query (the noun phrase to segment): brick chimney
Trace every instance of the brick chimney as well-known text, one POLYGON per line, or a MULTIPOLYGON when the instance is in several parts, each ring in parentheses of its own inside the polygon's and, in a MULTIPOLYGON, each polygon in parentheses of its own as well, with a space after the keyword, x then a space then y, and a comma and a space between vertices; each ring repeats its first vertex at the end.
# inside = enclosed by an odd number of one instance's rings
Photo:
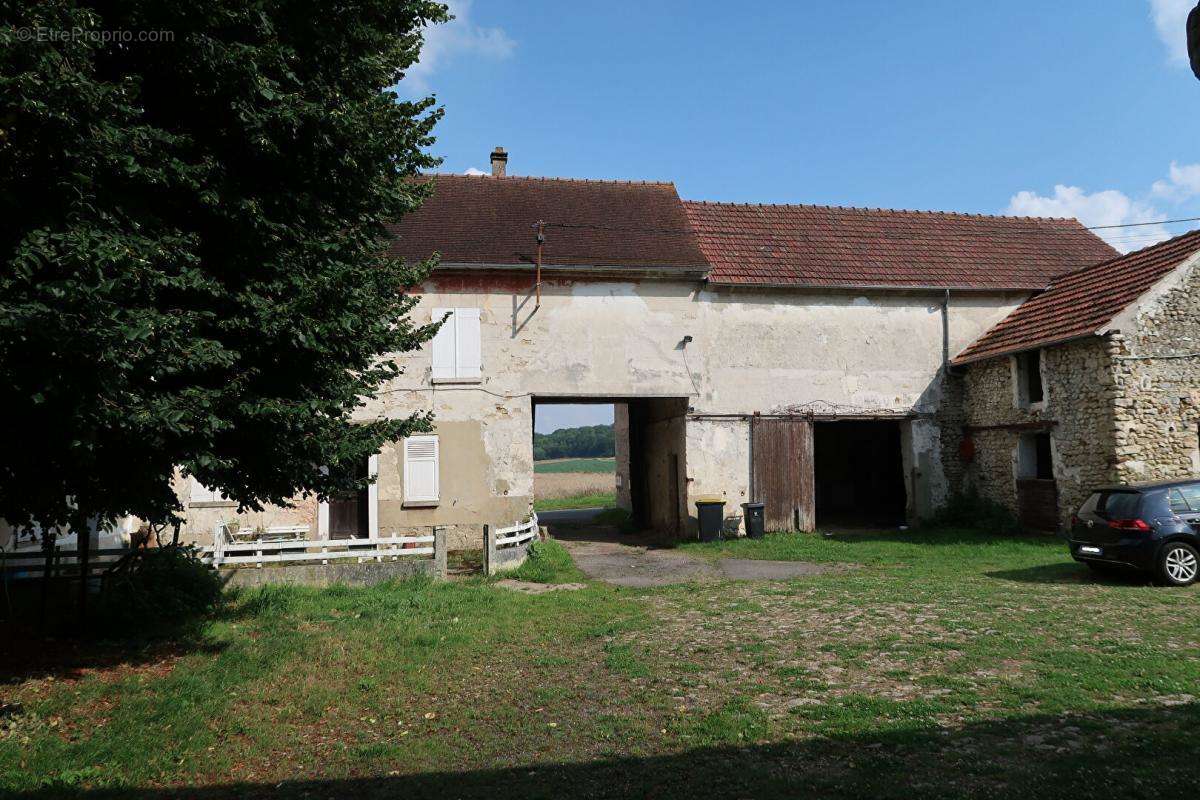
POLYGON ((491 173, 493 177, 504 177, 506 174, 506 167, 508 156, 503 147, 498 146, 490 153, 491 169, 491 173))

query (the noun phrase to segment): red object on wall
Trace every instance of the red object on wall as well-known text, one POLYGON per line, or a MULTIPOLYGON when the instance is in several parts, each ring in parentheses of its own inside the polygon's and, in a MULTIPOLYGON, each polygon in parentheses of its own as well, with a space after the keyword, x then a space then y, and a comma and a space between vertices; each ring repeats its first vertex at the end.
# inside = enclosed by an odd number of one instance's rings
POLYGON ((974 440, 970 436, 966 436, 961 440, 959 448, 959 453, 961 460, 967 463, 971 463, 974 459, 976 452, 976 448, 974 440))

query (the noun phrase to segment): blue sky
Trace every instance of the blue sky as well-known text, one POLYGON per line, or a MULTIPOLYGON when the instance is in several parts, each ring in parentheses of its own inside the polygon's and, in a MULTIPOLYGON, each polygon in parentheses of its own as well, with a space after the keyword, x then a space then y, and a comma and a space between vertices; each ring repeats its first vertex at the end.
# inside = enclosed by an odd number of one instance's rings
MULTIPOLYGON (((724 3, 655 1, 463 0, 449 3, 459 19, 431 31, 423 61, 399 86, 404 94, 434 93, 446 110, 434 149, 449 173, 488 168, 487 154, 495 144, 508 148, 510 174, 674 181, 683 198, 746 202, 813 203, 1077 217, 1092 226, 1200 215, 1200 85, 1186 65, 1184 19, 1194 0, 929 1, 724 3)), ((1106 234, 1119 249, 1135 249, 1197 223, 1121 230, 1106 234)))

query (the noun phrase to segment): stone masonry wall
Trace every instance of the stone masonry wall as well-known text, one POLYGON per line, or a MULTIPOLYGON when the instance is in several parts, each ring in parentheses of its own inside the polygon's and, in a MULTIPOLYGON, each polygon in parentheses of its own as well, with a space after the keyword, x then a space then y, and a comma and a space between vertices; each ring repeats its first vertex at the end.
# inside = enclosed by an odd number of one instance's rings
MULTIPOLYGON (((971 426, 1019 425, 1026 423, 1050 422, 1054 474, 1058 487, 1060 520, 1066 521, 1095 485, 1113 480, 1114 421, 1113 416, 1115 382, 1109 342, 1098 337, 1042 350, 1042 372, 1045 401, 1028 408, 1018 408, 1014 383, 1016 373, 1012 357, 999 357, 967 366, 963 381, 964 422, 971 426)), ((1030 432, 1017 429, 972 430, 976 457, 963 471, 963 487, 973 487, 982 495, 1016 511, 1017 454, 1021 435, 1030 432)))
POLYGON ((967 421, 966 396, 966 376, 959 372, 952 372, 944 375, 942 383, 942 401, 935 413, 934 420, 938 427, 940 439, 941 461, 945 477, 948 494, 956 494, 965 490, 966 466, 960 455, 960 449, 964 438, 963 427, 967 421))
POLYGON ((1115 453, 1117 477, 1130 482, 1200 475, 1200 298, 1200 268, 1193 266, 1163 281, 1141 307, 1122 322, 1125 333, 1113 336, 1114 371, 1118 390, 1115 413, 1116 432, 1115 453))

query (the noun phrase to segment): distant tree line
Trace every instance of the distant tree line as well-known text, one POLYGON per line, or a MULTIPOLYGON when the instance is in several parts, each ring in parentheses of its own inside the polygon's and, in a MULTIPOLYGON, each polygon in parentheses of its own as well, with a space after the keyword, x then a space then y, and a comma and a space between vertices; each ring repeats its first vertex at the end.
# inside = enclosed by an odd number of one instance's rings
POLYGON ((616 454, 613 425, 596 425, 583 427, 559 429, 549 434, 534 433, 534 460, 577 457, 611 457, 616 454))

